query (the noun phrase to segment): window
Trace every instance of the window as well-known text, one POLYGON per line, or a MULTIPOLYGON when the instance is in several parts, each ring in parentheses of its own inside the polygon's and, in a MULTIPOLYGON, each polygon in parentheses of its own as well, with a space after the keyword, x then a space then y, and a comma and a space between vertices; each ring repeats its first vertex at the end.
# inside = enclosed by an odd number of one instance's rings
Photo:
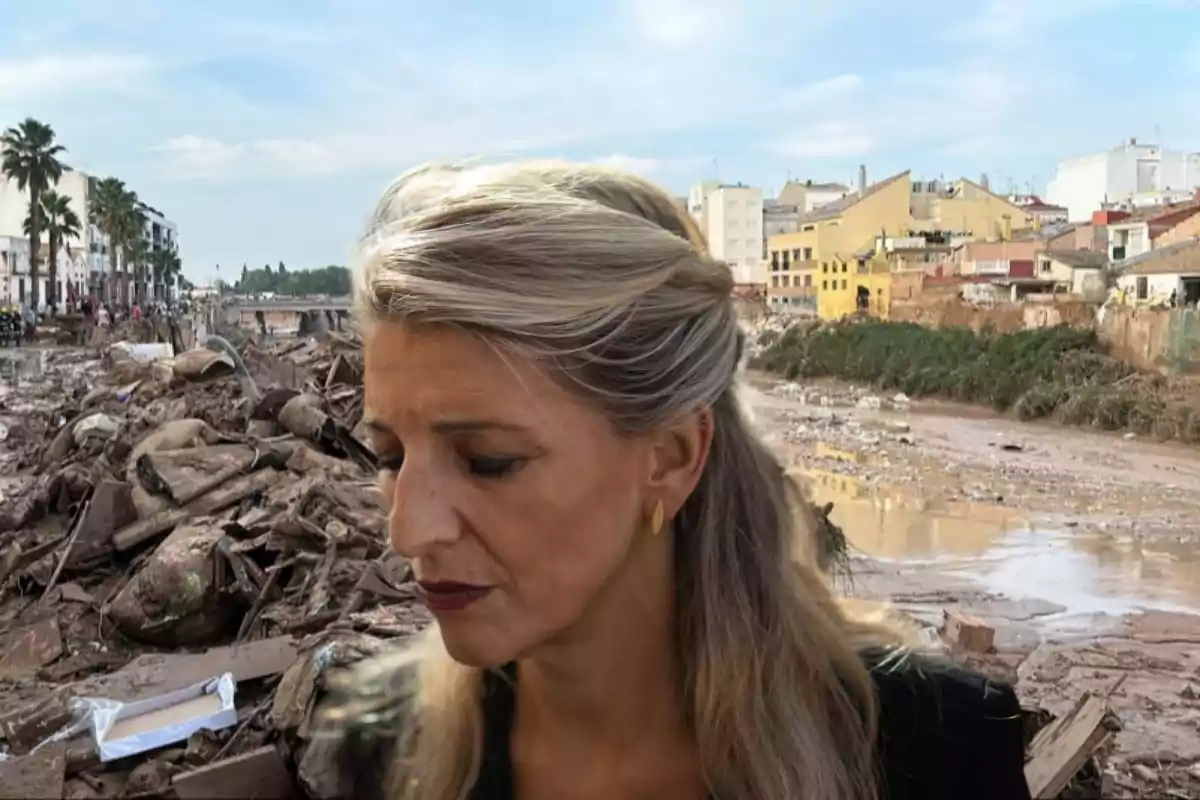
POLYGON ((847 281, 846 279, 842 279, 841 283, 841 287, 843 290, 847 289, 847 281))
POLYGON ((776 288, 780 287, 779 275, 772 275, 772 286, 776 288))
POLYGON ((803 250, 803 260, 812 260, 812 247, 804 247, 803 250))
POLYGON ((1051 263, 1047 258, 1041 261, 1040 268, 1041 273, 1051 273, 1051 263))
POLYGON ((857 274, 867 274, 867 265, 865 259, 858 259, 857 266, 857 274))
POLYGON ((828 290, 828 281, 823 279, 822 284, 822 290, 828 290))
POLYGON ((848 270, 848 266, 844 261, 841 266, 841 272, 845 274, 848 270))
POLYGON ((801 261, 801 250, 798 248, 792 250, 792 256, 793 260, 797 261, 801 261))
POLYGON ((786 272, 790 267, 790 261, 789 257, 790 255, 789 251, 782 251, 782 267, 786 272))
POLYGON ((779 251, 772 251, 770 255, 771 255, 771 271, 778 271, 780 267, 779 256, 779 251))
POLYGON ((811 274, 806 274, 804 277, 804 286, 809 288, 813 287, 812 286, 813 279, 811 274))
POLYGON ((1144 277, 1138 277, 1136 281, 1136 297, 1140 300, 1147 299, 1148 295, 1148 278, 1144 277))
POLYGON ((805 225, 802 230, 805 232, 813 231, 815 228, 815 226, 811 224, 807 225, 805 225))
POLYGON ((822 272, 824 273, 828 273, 828 263, 826 262, 822 262, 822 272))

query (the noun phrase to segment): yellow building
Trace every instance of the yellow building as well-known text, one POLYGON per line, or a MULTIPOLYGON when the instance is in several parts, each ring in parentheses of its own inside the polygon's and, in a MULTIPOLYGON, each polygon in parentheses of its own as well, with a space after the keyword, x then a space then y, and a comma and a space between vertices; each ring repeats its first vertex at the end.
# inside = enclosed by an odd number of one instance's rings
POLYGON ((981 239, 1006 237, 1014 227, 1026 227, 1032 219, 1022 208, 966 179, 950 183, 913 181, 908 170, 869 186, 837 202, 818 208, 801 218, 798 232, 769 237, 768 248, 768 302, 773 308, 783 287, 792 285, 791 274, 812 272, 817 314, 824 319, 836 319, 861 310, 880 317, 887 317, 891 299, 890 274, 886 257, 875 255, 878 237, 902 237, 938 231, 981 239))

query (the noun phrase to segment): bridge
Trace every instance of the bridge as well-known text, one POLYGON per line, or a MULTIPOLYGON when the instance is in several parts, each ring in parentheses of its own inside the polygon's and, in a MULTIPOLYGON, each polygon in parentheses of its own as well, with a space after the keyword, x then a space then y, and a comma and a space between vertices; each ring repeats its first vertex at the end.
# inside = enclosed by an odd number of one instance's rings
POLYGON ((330 297, 326 296, 305 297, 301 296, 281 296, 267 299, 239 298, 224 298, 221 305, 234 312, 264 312, 349 311, 352 305, 351 296, 330 297))

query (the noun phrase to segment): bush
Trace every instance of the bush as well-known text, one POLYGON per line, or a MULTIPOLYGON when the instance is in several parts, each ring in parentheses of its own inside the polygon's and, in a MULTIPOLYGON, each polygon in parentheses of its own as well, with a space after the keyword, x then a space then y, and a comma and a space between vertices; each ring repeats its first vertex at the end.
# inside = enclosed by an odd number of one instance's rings
POLYGON ((1093 332, 1064 327, 1002 333, 987 329, 977 333, 965 328, 928 329, 913 324, 866 320, 788 329, 764 350, 756 365, 790 379, 832 377, 903 392, 913 397, 938 396, 1012 412, 1023 421, 1053 417, 1066 424, 1095 426, 1108 430, 1125 430, 1188 442, 1200 442, 1200 406, 1167 399, 1170 382, 1161 376, 1139 374, 1127 364, 1108 355, 1093 332))
MULTIPOLYGON (((1105 354, 1094 333, 1063 327, 1010 333, 974 332, 966 328, 927 329, 913 324, 874 321, 836 323, 807 329, 790 328, 763 352, 757 366, 793 377, 833 377, 876 385, 885 390, 897 389, 913 396, 941 396, 965 402, 982 403, 1004 412, 1037 385, 1065 382, 1072 385, 1087 383, 1090 375, 1103 374, 1106 382, 1129 373, 1129 369, 1105 354)), ((1046 395, 1036 403, 1026 403, 1024 414, 1045 406, 1046 395)), ((1056 403, 1046 408, 1043 416, 1053 410, 1056 403)))

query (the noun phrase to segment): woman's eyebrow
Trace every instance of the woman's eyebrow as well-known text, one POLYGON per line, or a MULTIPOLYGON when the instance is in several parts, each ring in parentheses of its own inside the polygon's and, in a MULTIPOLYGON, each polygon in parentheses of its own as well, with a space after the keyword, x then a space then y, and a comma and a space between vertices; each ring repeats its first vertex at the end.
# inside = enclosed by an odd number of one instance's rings
MULTIPOLYGON (((436 421, 431 428, 436 432, 446 434, 492 430, 498 430, 512 432, 529 432, 526 427, 506 421, 488 418, 462 418, 436 421)), ((379 417, 372 415, 364 417, 363 424, 368 428, 376 432, 394 435, 393 429, 379 417)))
POLYGON ((526 432, 527 428, 516 424, 500 420, 483 418, 479 419, 464 418, 464 419, 441 420, 433 424, 433 430, 440 433, 454 433, 471 432, 485 430, 499 430, 513 432, 526 432))

